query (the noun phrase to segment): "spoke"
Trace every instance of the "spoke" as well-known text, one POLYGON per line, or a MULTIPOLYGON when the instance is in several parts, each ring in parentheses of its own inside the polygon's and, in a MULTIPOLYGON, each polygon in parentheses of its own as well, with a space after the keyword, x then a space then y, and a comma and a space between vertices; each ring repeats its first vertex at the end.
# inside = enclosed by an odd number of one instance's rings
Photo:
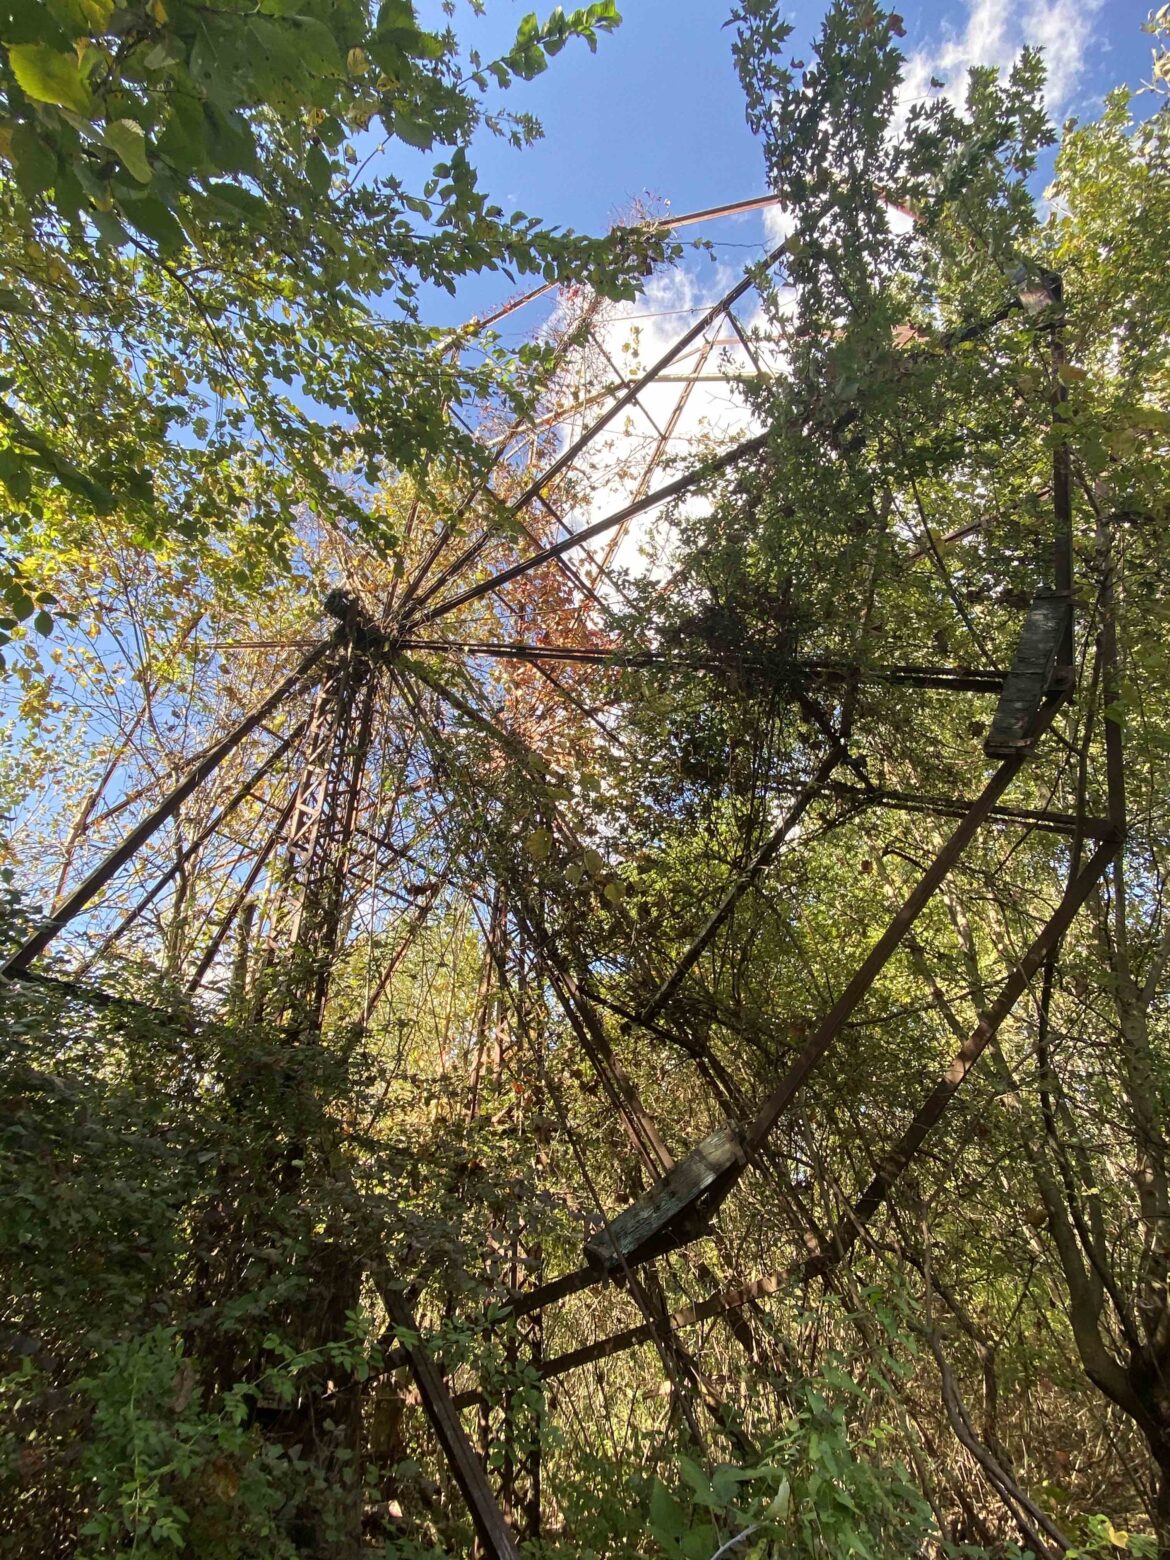
MULTIPOLYGON (((510 507, 514 513, 522 509, 560 473, 576 461, 584 449, 662 372, 693 342, 704 336, 711 323, 755 285, 757 271, 749 273, 716 303, 649 368, 586 430, 575 440, 515 499, 510 507)), ((478 557, 490 540, 491 533, 486 533, 474 542, 436 577, 416 598, 419 605, 424 605, 452 579, 463 572, 478 557)), ((768 255, 758 270, 765 273, 779 262, 786 250, 786 245, 780 245, 768 255)))
POLYGON ((713 458, 697 469, 552 545, 431 608, 408 619, 407 629, 437 620, 463 605, 483 597, 501 586, 590 541, 639 514, 686 493, 739 461, 760 453, 766 447, 768 435, 760 434, 713 458))

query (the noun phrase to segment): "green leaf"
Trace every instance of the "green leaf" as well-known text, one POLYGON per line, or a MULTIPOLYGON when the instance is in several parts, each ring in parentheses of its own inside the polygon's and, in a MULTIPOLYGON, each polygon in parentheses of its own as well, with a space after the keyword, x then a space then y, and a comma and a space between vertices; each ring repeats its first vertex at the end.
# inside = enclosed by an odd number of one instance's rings
POLYGON ((525 80, 530 80, 542 73, 548 68, 548 62, 544 51, 539 43, 534 43, 514 51, 508 58, 509 63, 516 74, 525 80))
POLYGON ((164 127, 154 137, 156 155, 164 159, 178 172, 185 174, 207 166, 207 149, 203 105, 195 98, 185 93, 177 93, 171 101, 170 112, 164 127))
POLYGON ((237 172, 255 174, 259 166, 255 139, 251 128, 244 116, 236 110, 226 113, 211 101, 205 103, 203 127, 206 133, 207 147, 211 157, 216 161, 219 171, 225 173, 237 172))
POLYGON ((686 1514, 682 1506, 659 1480, 655 1479, 649 1503, 649 1519, 654 1536, 661 1542, 670 1543, 679 1539, 687 1530, 688 1523, 686 1514))
POLYGON ((764 1520, 780 1523, 787 1522, 791 1501, 791 1487, 788 1479, 785 1475, 781 1481, 776 1495, 764 1513, 764 1520))
POLYGON ((268 205, 261 197, 241 186, 227 181, 213 183, 208 188, 208 193, 215 201, 224 216, 237 215, 250 222, 259 223, 267 215, 268 205))
POLYGON ((314 144, 308 151, 305 161, 305 171, 309 185, 316 194, 323 195, 327 193, 330 187, 332 172, 329 160, 320 145, 314 144))
POLYGON ((250 63, 255 92, 267 99, 280 113, 290 112, 305 101, 310 84, 311 59, 302 49, 291 25, 287 21, 261 16, 253 16, 249 23, 251 59, 250 63))
POLYGON ((287 18, 291 44, 310 71, 315 74, 344 78, 347 74, 344 58, 334 35, 324 23, 311 16, 298 15, 287 18))
POLYGON ((445 44, 439 35, 420 31, 414 38, 403 43, 404 52, 411 56, 428 60, 437 60, 445 54, 445 44))
POLYGON ((691 1487, 698 1503, 708 1508, 719 1504, 714 1493, 712 1483, 702 1469, 691 1459, 681 1454, 678 1458, 678 1465, 683 1476, 691 1487))
POLYGON ((681 1553, 685 1560, 708 1560, 718 1543, 718 1536, 713 1525, 709 1522, 691 1527, 681 1538, 681 1553))
POLYGON ((146 154, 145 132, 138 123, 129 119, 119 119, 107 124, 103 132, 103 142, 114 151, 130 173, 139 183, 146 184, 152 180, 152 170, 146 154))
POLYGON ((37 101, 69 109, 80 114, 88 114, 92 101, 91 94, 81 76, 76 55, 60 52, 42 43, 9 45, 8 52, 11 67, 18 83, 27 96, 37 101))
POLYGON ((153 197, 129 200, 121 204, 120 209, 125 221, 155 243, 164 254, 172 253, 183 245, 186 236, 175 215, 160 200, 153 197))
POLYGON ((119 249, 130 240, 125 228, 111 212, 95 209, 88 214, 96 229, 103 245, 112 249, 119 249))
POLYGON ((0 450, 0 479, 4 484, 12 498, 19 502, 24 502, 29 496, 32 490, 32 475, 25 460, 10 448, 0 450))
POLYGON ((26 199, 30 200, 53 187, 57 171, 57 161, 52 149, 30 123, 20 123, 14 127, 11 137, 11 153, 17 185, 26 199))
POLYGON ((396 113, 392 120, 392 132, 402 141, 421 150, 429 150, 434 144, 434 133, 430 127, 396 113))
POLYGON ((392 29, 397 30, 418 30, 413 6, 409 0, 384 0, 378 9, 376 26, 378 30, 392 29))
POLYGON ((31 301, 26 295, 9 287, 0 287, 0 313, 10 315, 31 316, 34 312, 31 301))
POLYGON ((536 862, 542 862, 548 857, 552 843, 552 836, 549 830, 543 827, 535 830, 526 838, 525 847, 530 857, 536 862))
MULTIPOLYGON (((267 58, 267 63, 276 75, 283 72, 289 73, 289 86, 295 86, 308 75, 345 76, 345 62, 334 35, 325 24, 310 16, 286 16, 278 20, 255 16, 251 22, 251 32, 267 58)), ((262 79, 257 69, 257 84, 262 79)))

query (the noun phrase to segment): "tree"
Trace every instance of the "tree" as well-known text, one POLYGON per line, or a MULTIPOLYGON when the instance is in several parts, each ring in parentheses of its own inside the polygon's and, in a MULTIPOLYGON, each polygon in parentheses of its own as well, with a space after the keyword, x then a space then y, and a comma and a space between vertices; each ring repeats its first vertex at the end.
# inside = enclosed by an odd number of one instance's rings
POLYGON ((454 31, 426 32, 408 2, 206 7, 186 3, 55 0, 0 11, 0 168, 4 168, 0 305, 9 324, 0 374, 10 622, 49 605, 51 554, 73 547, 98 522, 172 557, 182 548, 238 585, 256 581, 268 558, 287 562, 294 513, 306 504, 373 535, 374 518, 363 497, 391 472, 424 473, 433 461, 476 461, 476 442, 456 435, 447 411, 478 395, 523 401, 514 361, 471 327, 480 354, 475 367, 459 361, 460 333, 437 332, 420 317, 419 291, 485 268, 553 282, 582 277, 625 296, 663 241, 645 229, 591 241, 550 229, 520 212, 508 217, 479 187, 467 151, 480 126, 522 145, 540 132, 533 120, 489 105, 491 93, 538 72, 572 39, 590 44, 619 20, 612 0, 522 23, 514 47, 500 60, 461 59, 454 31), (417 187, 395 167, 396 150, 445 152, 417 187))
MULTIPOLYGON (((530 462, 449 453, 349 491, 363 518, 319 504, 290 518, 290 570, 247 588, 113 530, 62 563, 60 598, 95 634, 75 655, 74 709, 61 709, 64 673, 21 659, 26 774, 4 774, 5 796, 70 756, 61 809, 30 805, 16 841, 23 881, 77 875, 322 634, 309 586, 344 586, 322 691, 300 686, 142 849, 43 976, 4 994, 12 1034, 3 1244, 13 1256, 5 1322, 8 1510, 48 1548, 235 1554, 468 1553, 472 1523, 398 1370, 424 1332, 506 1511, 538 1554, 662 1554, 1105 1554, 1166 1549, 1166 701, 1166 113, 1115 95, 1099 122, 1062 132, 1049 203, 1033 187, 1038 157, 1052 143, 1038 55, 900 116, 898 17, 855 0, 831 4, 811 60, 790 61, 779 12, 755 0, 738 9, 736 54, 771 181, 789 197, 790 234, 759 333, 774 368, 744 386, 762 435, 705 466, 659 526, 667 571, 603 581, 534 566, 585 470, 545 480, 563 404, 599 393, 578 320, 529 417, 530 462), (989 775, 982 744, 1028 608, 1072 553, 1077 694, 1045 706, 1052 726, 750 1157, 724 1202, 680 1231, 677 1248, 603 1287, 581 1264, 673 1158, 767 1106, 989 775), (1104 872, 993 1033, 980 1028, 1091 853, 1104 872), (973 1033, 982 1042, 925 1138, 912 1132, 973 1033), (501 1316, 544 1279, 563 1280, 557 1304, 501 1316)), ((512 429, 491 381, 480 432, 512 429)), ((9 939, 21 940, 31 909, 14 894, 9 939)))

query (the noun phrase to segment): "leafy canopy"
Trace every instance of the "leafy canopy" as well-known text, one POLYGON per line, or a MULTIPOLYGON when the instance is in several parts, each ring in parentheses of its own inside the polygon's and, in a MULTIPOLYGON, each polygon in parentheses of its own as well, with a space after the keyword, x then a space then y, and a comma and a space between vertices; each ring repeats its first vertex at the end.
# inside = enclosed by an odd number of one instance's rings
POLYGON ((604 292, 627 296, 663 243, 646 229, 594 241, 549 228, 521 211, 508 215, 479 188, 468 150, 481 127, 524 145, 540 132, 532 118, 503 111, 493 97, 516 78, 532 77, 573 38, 591 46, 620 20, 612 0, 522 20, 514 46, 497 61, 461 54, 454 32, 422 29, 408 0, 273 0, 208 7, 189 0, 2 0, 0 4, 0 266, 0 477, 11 501, 4 523, 9 618, 24 620, 44 594, 52 556, 81 541, 97 519, 158 553, 205 543, 200 561, 246 584, 267 559, 287 552, 295 508, 304 503, 393 544, 372 518, 366 496, 386 474, 479 458, 447 414, 473 395, 523 404, 517 372, 541 361, 534 349, 518 363, 486 337, 461 366, 458 335, 426 327, 419 294, 475 271, 590 281, 604 292))

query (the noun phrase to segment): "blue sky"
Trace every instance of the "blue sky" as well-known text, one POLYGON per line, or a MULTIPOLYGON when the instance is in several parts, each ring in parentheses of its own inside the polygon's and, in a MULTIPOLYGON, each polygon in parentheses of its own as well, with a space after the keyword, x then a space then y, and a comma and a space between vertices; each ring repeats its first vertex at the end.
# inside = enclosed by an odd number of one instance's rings
MULTIPOLYGON (((618 0, 624 24, 601 41, 596 56, 580 41, 569 45, 544 75, 508 93, 511 105, 537 115, 545 129, 544 141, 520 152, 485 135, 476 150, 482 185, 502 204, 581 231, 602 232, 634 196, 658 196, 679 213, 761 193, 764 187, 760 153, 744 122, 742 99, 730 58, 729 0, 618 0)), ((1142 0, 956 0, 935 6, 909 0, 902 8, 909 77, 924 84, 932 73, 953 81, 972 63, 1007 63, 1023 41, 1042 42, 1052 63, 1054 113, 1090 113, 1105 91, 1124 80, 1136 84, 1149 75, 1150 39, 1139 30, 1150 9, 1142 0)), ((480 19, 461 5, 455 20, 462 39, 489 58, 505 50, 533 0, 489 0, 480 19)), ((455 301, 439 298, 429 316, 437 323, 451 323, 486 311, 509 295, 509 283, 499 276, 469 279, 455 301)), ((704 230, 704 236, 721 241, 720 258, 732 265, 760 251, 763 222, 758 216, 704 230)), ((804 53, 818 26, 822 5, 804 0, 787 10, 796 27, 793 50, 804 53)), ((540 0, 540 15, 552 7, 540 0)))

